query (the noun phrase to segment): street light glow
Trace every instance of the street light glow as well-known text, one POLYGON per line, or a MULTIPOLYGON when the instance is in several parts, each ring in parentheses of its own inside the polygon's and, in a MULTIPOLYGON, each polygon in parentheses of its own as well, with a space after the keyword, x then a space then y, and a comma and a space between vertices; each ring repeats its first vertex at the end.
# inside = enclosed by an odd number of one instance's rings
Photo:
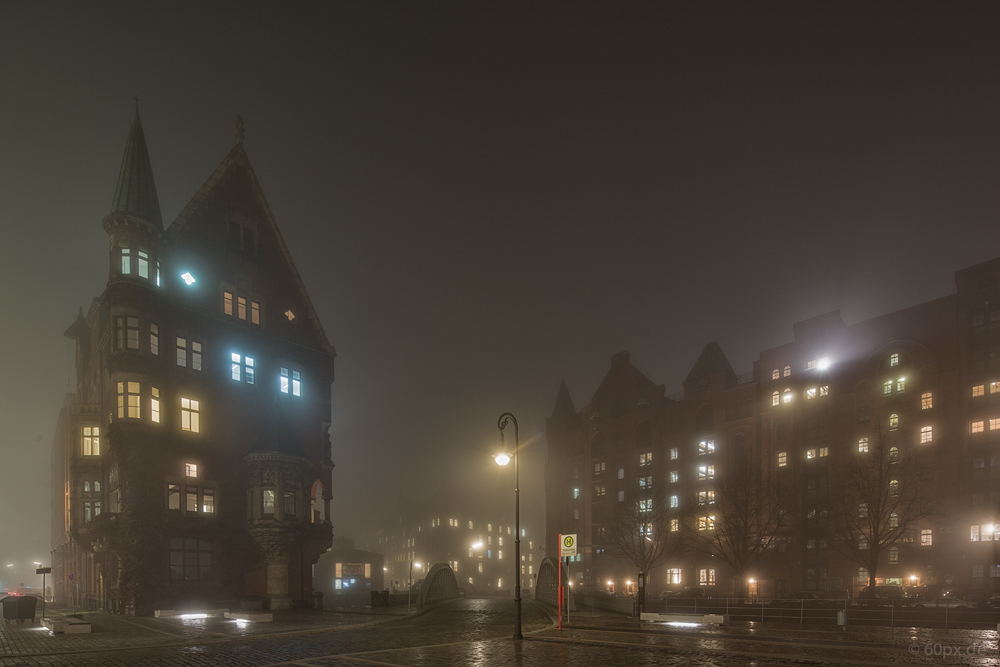
POLYGON ((472 550, 473 549, 478 549, 482 548, 483 544, 481 541, 480 541, 471 545, 472 550))
POLYGON ((508 464, 511 459, 509 455, 505 452, 498 453, 494 456, 495 460, 499 465, 504 466, 508 464))
POLYGON ((830 362, 829 358, 824 357, 818 361, 817 366, 820 370, 825 370, 829 368, 830 362))

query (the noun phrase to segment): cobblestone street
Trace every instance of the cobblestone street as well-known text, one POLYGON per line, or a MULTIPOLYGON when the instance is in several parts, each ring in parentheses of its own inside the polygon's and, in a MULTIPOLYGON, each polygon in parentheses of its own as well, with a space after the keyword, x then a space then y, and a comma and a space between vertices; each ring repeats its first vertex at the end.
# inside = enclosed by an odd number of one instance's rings
POLYGON ((249 666, 290 665, 313 667, 363 664, 425 666, 465 664, 482 665, 571 665, 575 666, 640 665, 800 665, 807 664, 888 665, 998 665, 996 631, 865 628, 810 627, 805 630, 794 625, 762 624, 701 628, 643 624, 618 616, 577 614, 561 633, 542 609, 529 601, 524 601, 524 642, 512 642, 513 610, 510 600, 461 600, 409 615, 319 612, 286 612, 276 615, 275 622, 242 624, 217 618, 191 620, 127 619, 96 612, 83 615, 94 624, 91 635, 54 635, 38 625, 6 625, 0 628, 1 667, 134 665, 138 667, 225 665, 249 666))

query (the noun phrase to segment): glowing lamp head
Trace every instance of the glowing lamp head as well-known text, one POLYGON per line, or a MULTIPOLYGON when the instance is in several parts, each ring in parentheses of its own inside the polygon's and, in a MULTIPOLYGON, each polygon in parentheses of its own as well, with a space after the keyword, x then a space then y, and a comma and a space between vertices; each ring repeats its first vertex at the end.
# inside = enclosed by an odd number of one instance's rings
POLYGON ((824 357, 824 358, 819 359, 817 363, 817 367, 821 370, 827 370, 830 366, 830 362, 829 358, 824 357))
POLYGON ((473 549, 478 549, 482 548, 483 544, 482 542, 477 542, 471 545, 473 549))
POLYGON ((420 569, 421 567, 421 563, 417 562, 414 562, 413 565, 416 569, 420 569))
POLYGON ((755 583, 755 579, 754 578, 750 578, 748 582, 752 584, 755 583))
POLYGON ((916 581, 917 577, 915 575, 911 575, 910 578, 911 582, 912 582, 916 581))
POLYGON ((495 462, 501 466, 505 466, 509 463, 511 459, 510 455, 505 452, 500 452, 494 456, 495 462))

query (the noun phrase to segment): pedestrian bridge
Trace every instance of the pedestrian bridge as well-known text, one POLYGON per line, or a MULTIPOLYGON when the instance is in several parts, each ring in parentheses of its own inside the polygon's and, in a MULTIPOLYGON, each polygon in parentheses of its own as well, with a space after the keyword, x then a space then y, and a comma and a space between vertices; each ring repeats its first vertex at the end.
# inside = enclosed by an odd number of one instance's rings
POLYGON ((420 589, 419 602, 420 606, 449 599, 457 599, 459 595, 457 580, 455 573, 447 563, 438 563, 433 566, 425 577, 420 589))
POLYGON ((568 608, 570 612, 576 610, 572 589, 569 585, 568 572, 564 564, 551 557, 546 557, 539 566, 536 582, 535 599, 555 606, 558 605, 558 592, 559 572, 561 568, 562 583, 565 588, 568 601, 568 608))

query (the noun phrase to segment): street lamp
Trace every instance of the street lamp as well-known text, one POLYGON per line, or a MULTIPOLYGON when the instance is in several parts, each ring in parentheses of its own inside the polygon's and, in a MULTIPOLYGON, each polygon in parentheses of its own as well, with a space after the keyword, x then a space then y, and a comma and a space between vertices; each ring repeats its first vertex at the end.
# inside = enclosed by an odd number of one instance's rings
POLYGON ((413 567, 416 566, 418 570, 421 568, 420 562, 415 562, 410 559, 409 576, 408 601, 407 609, 407 613, 410 614, 410 603, 412 595, 412 587, 413 583, 412 576, 413 567))
POLYGON ((499 465, 504 466, 513 458, 514 465, 515 485, 515 557, 514 561, 515 575, 515 593, 514 597, 515 607, 515 627, 513 639, 518 640, 523 639, 521 628, 520 566, 520 539, 519 516, 519 472, 517 458, 519 445, 518 422, 512 413, 505 412, 498 418, 498 428, 500 432, 500 452, 496 454, 494 458, 499 465), (515 445, 511 454, 507 453, 504 444, 504 429, 508 423, 512 421, 514 428, 515 445))

